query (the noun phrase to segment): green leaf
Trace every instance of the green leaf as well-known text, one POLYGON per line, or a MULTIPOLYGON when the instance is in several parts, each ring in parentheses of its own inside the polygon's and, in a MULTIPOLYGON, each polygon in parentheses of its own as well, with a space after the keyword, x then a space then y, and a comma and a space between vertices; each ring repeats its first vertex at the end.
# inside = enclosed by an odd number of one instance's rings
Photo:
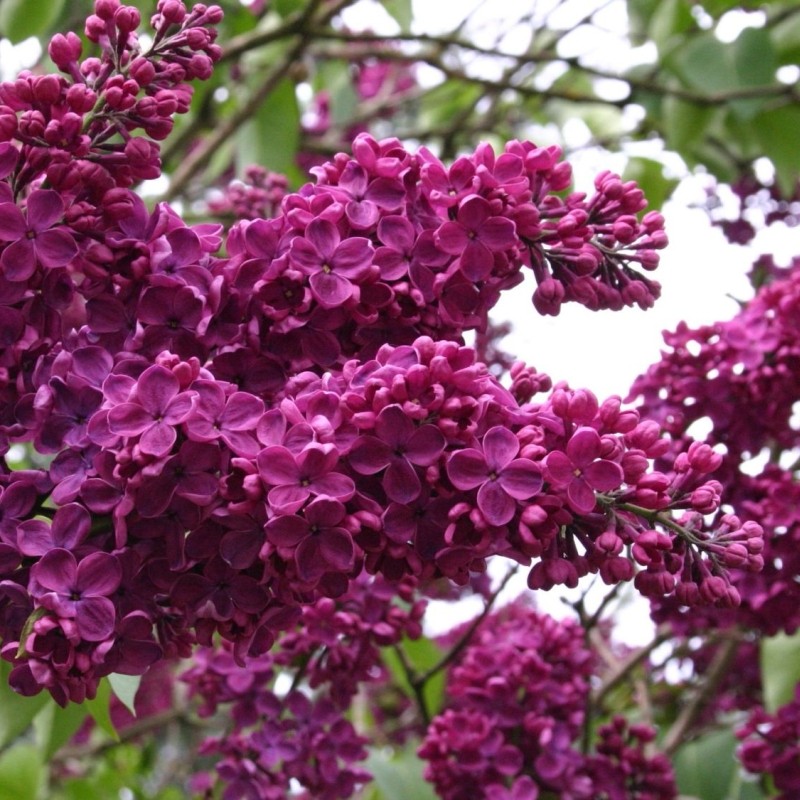
POLYGON ((1 0, 0 5, 0 35, 8 39, 13 43, 18 43, 28 38, 43 36, 49 32, 64 8, 65 0, 1 0))
POLYGON ((274 172, 286 174, 295 184, 303 181, 296 160, 300 138, 300 113, 296 95, 294 82, 290 79, 283 79, 261 104, 253 117, 240 129, 237 139, 237 173, 242 174, 247 167, 254 164, 259 164, 274 172))
POLYGON ((136 712, 134 706, 134 702, 141 680, 141 675, 126 675, 118 673, 111 673, 108 678, 111 689, 116 696, 131 713, 136 717, 136 712))
POLYGON ((409 32, 413 19, 413 12, 411 0, 382 0, 382 5, 386 10, 398 24, 403 32, 409 32))
POLYGON ((0 797, 10 800, 37 800, 44 785, 46 775, 41 756, 37 748, 29 744, 20 744, 6 751, 0 758, 0 797))
MULTIPOLYGON (((400 646, 404 653, 406 661, 417 675, 422 675, 439 663, 444 655, 441 649, 430 639, 423 637, 415 640, 405 639, 401 642, 400 646)), ((444 699, 444 693, 446 670, 441 670, 426 681, 423 690, 423 695, 428 712, 432 715, 436 714, 441 709, 444 699)), ((385 662, 399 686, 404 689, 409 696, 413 698, 413 689, 410 684, 400 659, 393 648, 384 648, 383 653, 385 662)))
POLYGON ((710 733, 681 747, 673 761, 680 795, 706 800, 732 800, 728 790, 738 771, 738 765, 734 757, 737 741, 730 729, 710 733))
POLYGON ((675 179, 669 179, 664 176, 664 168, 661 163, 652 159, 640 157, 631 157, 628 162, 623 176, 624 180, 635 180, 643 191, 648 202, 648 209, 661 209, 679 182, 675 179))
POLYGON ((704 131, 711 121, 715 113, 714 109, 687 102, 673 96, 669 96, 664 99, 662 106, 662 116, 660 122, 663 126, 667 144, 683 156, 688 149, 690 153, 693 145, 704 136, 704 131))
POLYGON ((287 17, 303 8, 304 0, 273 0, 271 7, 274 10, 283 18, 287 17))
POLYGON ((23 733, 31 723, 35 717, 50 700, 49 696, 45 691, 33 697, 24 697, 14 692, 8 684, 8 677, 12 668, 8 662, 2 661, 0 665, 0 747, 4 747, 23 733))
POLYGON ((88 716, 88 710, 84 705, 73 703, 64 708, 51 701, 42 709, 33 721, 38 746, 44 758, 49 758, 72 738, 88 716))
POLYGON ((110 716, 110 701, 112 694, 111 686, 108 679, 104 678, 100 682, 96 696, 94 699, 86 701, 86 707, 100 729, 109 735, 114 741, 119 741, 119 735, 114 726, 110 716))
POLYGON ((770 34, 777 59, 780 64, 797 64, 800 60, 800 14, 796 13, 788 16, 770 30, 770 34))
POLYGON ((762 639, 760 645, 760 661, 764 701, 765 707, 770 713, 793 699, 796 686, 800 680, 800 631, 790 636, 783 634, 762 639))
MULTIPOLYGON (((738 86, 743 88, 768 86, 775 83, 775 73, 779 65, 769 33, 766 29, 748 28, 743 30, 732 46, 732 59, 736 73, 738 86)), ((740 119, 749 120, 764 106, 765 102, 762 98, 735 100, 730 105, 740 119)))
POLYGON ((423 762, 416 755, 413 748, 394 753, 385 749, 372 751, 365 766, 373 774, 375 782, 379 788, 381 800, 437 800, 432 785, 423 779, 423 762))
POLYGON ((800 128, 800 106, 795 104, 762 112, 753 119, 753 127, 763 150, 763 154, 771 160, 775 168, 777 182, 785 195, 791 196, 800 177, 800 154, 797 143, 797 132, 800 128))
POLYGON ((648 29, 649 36, 656 45, 663 56, 670 42, 695 27, 696 23, 689 2, 685 0, 662 0, 658 5, 649 22, 648 29))

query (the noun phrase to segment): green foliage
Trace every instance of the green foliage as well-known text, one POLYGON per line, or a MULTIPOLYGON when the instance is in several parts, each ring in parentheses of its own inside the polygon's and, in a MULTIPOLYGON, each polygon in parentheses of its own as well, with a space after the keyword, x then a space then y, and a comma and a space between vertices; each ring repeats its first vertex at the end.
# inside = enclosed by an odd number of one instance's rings
POLYGON ((52 30, 52 26, 60 17, 65 5, 65 0, 1 0, 0 5, 0 35, 14 43, 18 43, 28 38, 43 36, 52 30))
POLYGON ((373 750, 364 767, 374 775, 374 783, 370 786, 365 800, 435 800, 436 796, 431 785, 424 780, 423 775, 422 763, 411 747, 401 751, 394 751, 387 749, 373 750))
POLYGON ((49 702, 49 696, 44 692, 32 697, 22 697, 12 690, 8 684, 8 677, 11 671, 11 665, 5 661, 0 661, 0 748, 5 747, 19 737, 27 729, 41 709, 49 702))
POLYGON ((46 775, 42 759, 42 753, 34 744, 20 743, 0 755, 0 797, 16 800, 41 800, 46 775))
POLYGON ((760 663, 762 674, 764 705, 767 710, 772 712, 792 699, 795 693, 795 688, 800 681, 800 632, 790 636, 781 634, 761 640, 760 648, 760 663))
POLYGON ((737 741, 730 730, 715 731, 685 745, 679 750, 674 762, 676 777, 681 796, 687 800, 694 797, 698 800, 740 800, 741 794, 731 794, 731 788, 739 784, 739 769, 734 758, 734 752, 737 741))

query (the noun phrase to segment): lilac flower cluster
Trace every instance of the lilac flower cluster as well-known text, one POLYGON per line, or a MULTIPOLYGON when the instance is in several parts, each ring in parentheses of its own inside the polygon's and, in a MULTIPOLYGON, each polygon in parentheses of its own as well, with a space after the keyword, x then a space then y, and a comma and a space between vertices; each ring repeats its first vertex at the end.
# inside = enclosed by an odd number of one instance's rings
POLYGON ((736 735, 742 742, 737 755, 745 768, 751 773, 771 776, 774 786, 780 793, 774 795, 775 800, 790 800, 800 789, 800 689, 797 689, 793 700, 777 710, 776 714, 769 714, 762 708, 754 711, 743 727, 736 731, 736 735))
POLYGON ((209 789, 221 781, 224 798, 284 798, 292 782, 299 783, 309 797, 333 800, 350 797, 357 786, 372 778, 357 762, 366 759, 365 741, 344 716, 361 685, 375 682, 384 675, 379 648, 399 642, 403 636, 418 638, 424 604, 414 598, 413 581, 397 587, 381 580, 355 580, 349 592, 336 601, 326 598, 305 607, 298 625, 283 636, 273 652, 250 660, 245 668, 235 662, 231 646, 199 649, 194 666, 182 675, 192 695, 201 699, 200 716, 209 717, 223 708, 234 727, 218 736, 207 737, 201 752, 217 757, 216 776, 200 772, 192 781, 194 790, 209 789), (302 681, 309 694, 294 688, 284 695, 275 694, 274 678, 277 673, 293 674, 295 687, 302 681))
POLYGON ((595 753, 584 754, 580 747, 590 682, 596 666, 593 655, 584 642, 584 631, 576 624, 542 615, 518 602, 488 617, 478 629, 447 680, 448 707, 432 721, 418 755, 428 762, 425 775, 444 800, 465 800, 476 797, 476 786, 481 787, 487 800, 535 800, 543 793, 574 799, 604 797, 632 800, 669 800, 678 796, 671 767, 665 756, 646 754, 643 746, 653 741, 656 731, 645 725, 630 725, 620 717, 599 730, 595 753))
POLYGON ((218 223, 189 225, 165 203, 150 211, 128 185, 158 170, 150 140, 131 135, 139 126, 152 136, 189 101, 184 80, 205 76, 219 52, 213 42, 219 8, 161 0, 151 50, 141 56, 133 29, 139 13, 112 0, 99 0, 86 28, 103 55, 82 61, 71 37, 54 38, 53 59, 71 78, 26 76, 4 86, 0 182, 5 208, 0 238, 0 448, 23 442, 53 458, 45 468, 0 471, 0 637, 15 689, 29 695, 46 688, 61 704, 93 696, 100 678, 114 671, 140 675, 162 657, 187 657, 194 644, 228 640, 238 661, 264 654, 310 603, 344 596, 363 572, 389 581, 449 579, 464 585, 497 554, 530 566, 529 585, 543 590, 597 571, 608 584, 631 579, 648 596, 675 592, 685 604, 738 602, 727 571, 760 568, 760 527, 727 514, 711 529, 705 519, 719 508, 719 484, 708 477, 722 459, 706 444, 692 444, 660 472, 649 467, 670 448, 658 425, 610 400, 561 385, 535 403, 551 382, 523 364, 514 364, 507 390, 462 342, 463 332, 484 329, 490 306, 530 268, 538 281, 535 307, 552 314, 568 299, 599 309, 651 303, 658 288, 636 270, 653 268, 665 239, 659 213, 636 216, 645 203, 639 188, 604 172, 593 195, 563 194, 570 174, 557 149, 512 141, 499 156, 486 144, 448 169, 429 152, 409 153, 398 141, 356 137, 352 152, 316 169, 317 182, 282 198, 275 218, 238 221, 225 233, 218 223), (79 124, 87 139, 77 148, 33 135, 28 118, 62 118, 73 94, 95 98, 79 124), (127 151, 148 151, 145 171, 127 151))

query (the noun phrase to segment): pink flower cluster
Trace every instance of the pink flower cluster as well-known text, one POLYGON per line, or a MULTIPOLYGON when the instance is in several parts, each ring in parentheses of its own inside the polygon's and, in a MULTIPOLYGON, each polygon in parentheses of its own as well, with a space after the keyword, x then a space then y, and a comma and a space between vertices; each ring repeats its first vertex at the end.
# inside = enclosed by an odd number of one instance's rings
POLYGON ((598 309, 651 303, 658 288, 637 270, 653 268, 665 240, 658 212, 637 216, 646 204, 638 187, 604 172, 593 195, 566 194, 570 171, 557 150, 514 141, 499 156, 486 144, 448 168, 428 152, 411 153, 397 141, 357 136, 352 151, 315 170, 318 181, 282 198, 275 218, 237 221, 226 233, 220 224, 189 225, 165 203, 150 211, 128 185, 159 170, 153 143, 133 130, 157 137, 189 100, 184 80, 205 76, 219 52, 213 40, 219 8, 160 0, 150 52, 140 55, 134 29, 139 13, 115 0, 99 0, 86 28, 103 55, 83 60, 70 36, 54 39, 53 58, 70 78, 25 76, 0 88, 3 101, 0 188, 6 211, 0 231, 0 448, 22 442, 53 458, 45 468, 0 471, 0 633, 14 688, 27 695, 45 688, 62 704, 94 694, 100 678, 114 671, 140 675, 162 657, 187 656, 196 643, 230 642, 237 661, 264 654, 309 603, 344 596, 363 573, 393 582, 447 578, 464 585, 497 554, 530 566, 529 586, 544 590, 598 572, 608 584, 632 579, 645 595, 676 594, 684 604, 736 604, 728 572, 760 568, 760 526, 726 514, 711 528, 705 521, 719 509, 720 485, 709 477, 722 459, 706 444, 692 444, 658 472, 650 464, 670 449, 657 424, 611 400, 561 385, 534 402, 551 381, 519 363, 506 389, 462 342, 465 331, 485 329, 490 306, 530 268, 539 283, 533 305, 550 314, 570 299, 598 309), (80 143, 49 142, 43 131, 70 113, 80 114, 80 143), (75 95, 93 98, 91 110, 67 111, 75 95), (147 150, 143 172, 128 149, 147 150), (28 123, 45 116, 42 132, 28 123))
POLYGON ((421 632, 419 621, 425 604, 415 599, 413 581, 397 585, 363 579, 354 582, 347 594, 334 601, 326 598, 304 608, 297 626, 284 634, 274 652, 249 660, 246 669, 236 662, 229 646, 198 650, 195 665, 181 676, 193 695, 201 700, 200 715, 207 718, 222 710, 235 728, 207 738, 202 747, 203 754, 217 757, 216 776, 199 772, 191 781, 195 790, 212 788, 218 780, 224 785, 223 798, 284 798, 291 784, 299 784, 311 797, 332 800, 350 797, 356 787, 372 778, 358 763, 366 758, 365 741, 344 716, 353 698, 361 688, 384 676, 379 647, 398 643, 403 636, 418 638, 421 632), (307 694, 296 688, 283 695, 276 694, 275 675, 282 671, 293 671, 296 686, 302 681, 307 694))
POLYGON ((488 800, 533 800, 550 794, 575 800, 604 797, 620 800, 671 800, 678 796, 669 762, 662 754, 645 754, 645 746, 655 739, 655 731, 647 725, 630 725, 620 717, 600 729, 595 752, 586 754, 580 748, 590 681, 595 669, 594 656, 584 643, 584 629, 570 621, 560 622, 517 603, 491 615, 483 622, 448 677, 448 707, 433 720, 418 754, 428 762, 425 775, 444 800, 467 800, 475 797, 475 786, 483 787, 488 800))
POLYGON ((751 773, 771 776, 775 787, 781 793, 774 795, 775 800, 791 800, 800 789, 800 689, 796 689, 794 700, 780 708, 775 714, 769 714, 763 709, 756 709, 744 725, 735 733, 742 742, 737 755, 745 768, 751 773))

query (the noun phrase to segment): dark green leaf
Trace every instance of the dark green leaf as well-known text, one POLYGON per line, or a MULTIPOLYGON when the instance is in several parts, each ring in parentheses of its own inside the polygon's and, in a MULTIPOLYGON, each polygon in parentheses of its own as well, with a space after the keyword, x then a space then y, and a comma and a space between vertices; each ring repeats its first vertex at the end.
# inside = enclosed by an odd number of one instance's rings
POLYGON ((765 708, 771 712, 792 700, 796 686, 800 680, 800 631, 790 636, 784 634, 762 639, 760 646, 760 657, 764 702, 765 708))
POLYGON ((65 0, 1 0, 0 5, 0 35, 6 37, 13 43, 18 43, 30 37, 46 35, 61 14, 65 0))
POLYGON ((385 750, 372 750, 365 767, 373 774, 375 782, 379 788, 381 800, 435 800, 436 796, 431 785, 423 777, 423 764, 412 748, 396 753, 385 750))
MULTIPOLYGON (((753 28, 746 28, 732 45, 732 57, 737 77, 737 85, 742 88, 767 86, 775 83, 775 73, 778 67, 778 62, 769 33, 765 29, 753 28)), ((732 108, 740 119, 748 120, 764 106, 765 102, 763 98, 737 100, 731 103, 732 108)))
POLYGON ((41 756, 37 748, 28 744, 20 744, 3 753, 0 757, 0 797, 10 800, 37 800, 44 784, 46 775, 41 756))
MULTIPOLYGON (((415 640, 405 639, 400 645, 405 655, 405 660, 416 675, 422 675, 439 663, 443 656, 443 652, 432 640, 423 637, 415 640)), ((427 711, 432 715, 438 713, 444 701, 445 670, 442 670, 426 681, 423 691, 427 711)), ((383 652, 385 662, 399 686, 413 699, 413 690, 400 659, 395 651, 391 648, 385 648, 383 652)))
POLYGON ((45 691, 33 697, 22 697, 12 690, 8 684, 8 677, 12 666, 3 660, 0 664, 0 747, 4 747, 24 732, 32 722, 34 718, 48 702, 53 702, 45 691))

